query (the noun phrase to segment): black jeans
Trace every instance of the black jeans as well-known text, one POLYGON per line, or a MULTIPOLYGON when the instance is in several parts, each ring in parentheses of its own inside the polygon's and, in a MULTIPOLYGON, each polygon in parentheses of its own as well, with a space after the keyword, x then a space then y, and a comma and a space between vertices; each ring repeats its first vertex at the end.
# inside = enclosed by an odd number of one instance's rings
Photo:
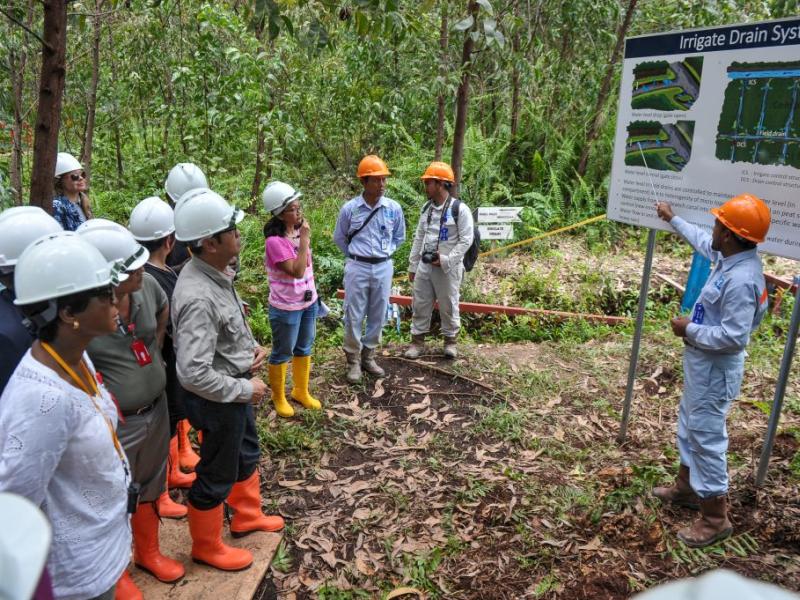
POLYGON ((234 483, 245 480, 251 476, 257 467, 260 457, 260 450, 253 408, 250 403, 224 403, 209 401, 186 390, 184 400, 187 416, 193 428, 202 433, 202 442, 200 446, 200 461, 195 468, 196 478, 188 494, 189 502, 198 510, 209 510, 221 504, 229 495, 234 483))

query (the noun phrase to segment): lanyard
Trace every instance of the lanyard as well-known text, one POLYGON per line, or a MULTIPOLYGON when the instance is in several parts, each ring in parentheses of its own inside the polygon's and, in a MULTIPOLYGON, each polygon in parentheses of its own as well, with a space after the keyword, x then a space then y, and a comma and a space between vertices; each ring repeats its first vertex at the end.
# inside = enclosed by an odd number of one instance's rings
MULTIPOLYGON (((440 218, 439 228, 437 237, 436 248, 438 252, 438 250, 441 239, 442 232, 442 228, 446 220, 447 212, 450 207, 451 203, 451 197, 449 194, 446 200, 443 205, 442 212, 440 218)), ((432 218, 432 213, 434 206, 433 200, 432 202, 431 200, 428 212, 427 221, 427 225, 430 226, 432 218)))
POLYGON ((88 369, 83 359, 81 359, 80 364, 83 373, 90 385, 92 393, 74 371, 52 347, 46 342, 40 342, 42 346, 45 350, 84 392, 89 396, 95 408, 104 419, 107 425, 111 435, 115 449, 122 462, 127 475, 127 465, 120 441, 109 418, 102 411, 96 401, 96 397, 100 397, 100 393, 94 378, 88 369))

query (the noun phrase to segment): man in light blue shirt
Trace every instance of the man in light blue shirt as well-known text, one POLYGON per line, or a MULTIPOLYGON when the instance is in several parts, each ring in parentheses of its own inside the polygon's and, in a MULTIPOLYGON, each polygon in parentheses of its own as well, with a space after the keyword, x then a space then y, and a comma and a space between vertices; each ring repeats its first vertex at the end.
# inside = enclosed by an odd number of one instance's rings
POLYGON ((714 267, 693 308, 691 317, 675 317, 671 323, 674 334, 683 338, 685 346, 683 359, 684 389, 679 409, 677 442, 681 463, 677 479, 672 486, 654 488, 654 495, 664 501, 700 510, 700 517, 690 526, 679 531, 678 537, 690 547, 705 547, 727 537, 733 532, 727 513, 728 479, 726 453, 728 445, 726 418, 732 403, 739 393, 743 375, 745 352, 751 333, 761 321, 767 309, 767 295, 761 260, 757 253, 757 244, 764 241, 770 224, 770 210, 762 200, 749 194, 742 194, 711 210, 716 218, 712 235, 675 215, 667 202, 657 203, 658 216, 667 222, 700 254, 714 262, 714 267))
POLYGON ((368 155, 359 162, 357 174, 364 188, 363 193, 349 201, 340 210, 334 233, 334 241, 346 256, 344 279, 345 298, 344 305, 344 351, 347 358, 347 380, 352 383, 360 381, 363 369, 370 374, 380 377, 385 375, 384 370, 374 361, 375 351, 381 340, 382 329, 385 321, 393 274, 392 255, 405 239, 405 224, 402 208, 398 203, 384 196, 386 178, 390 173, 385 163, 378 156, 368 155))

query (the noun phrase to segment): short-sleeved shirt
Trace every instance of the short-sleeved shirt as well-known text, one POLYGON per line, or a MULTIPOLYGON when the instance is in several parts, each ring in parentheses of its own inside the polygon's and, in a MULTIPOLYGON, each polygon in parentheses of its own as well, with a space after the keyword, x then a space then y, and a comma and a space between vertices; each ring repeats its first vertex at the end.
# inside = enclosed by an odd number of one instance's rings
POLYGON ((33 338, 27 328, 22 324, 23 316, 18 307, 13 304, 14 294, 8 289, 1 289, 0 294, 0 395, 17 365, 33 342, 33 338))
POLYGON ((303 310, 317 301, 317 295, 314 278, 312 257, 310 247, 307 254, 306 268, 303 277, 295 278, 281 270, 278 264, 298 257, 299 238, 294 240, 281 236, 269 236, 265 242, 265 267, 268 274, 270 290, 269 303, 276 308, 283 310, 303 310), (311 291, 310 299, 304 299, 307 291, 311 291))
POLYGON ((65 231, 75 231, 87 218, 80 204, 72 202, 65 195, 59 195, 53 199, 53 216, 61 225, 65 231))
POLYGON ((133 411, 152 403, 161 396, 166 386, 166 373, 158 344, 157 333, 157 316, 168 304, 167 296, 153 277, 144 272, 142 289, 131 293, 130 323, 134 325, 133 333, 120 331, 92 339, 87 350, 98 371, 102 374, 105 384, 114 395, 122 411, 133 411), (134 333, 136 338, 143 341, 147 348, 151 358, 150 364, 143 366, 139 365, 131 347, 134 342, 134 333))
MULTIPOLYGON (((48 567, 57 599, 82 600, 95 597, 109 589, 118 579, 130 560, 131 536, 127 511, 128 464, 115 450, 109 426, 116 427, 117 415, 113 402, 103 385, 99 385, 101 396, 93 401, 87 394, 66 382, 51 369, 34 358, 29 350, 13 373, 0 400, 0 491, 18 494, 30 500, 44 512, 53 528, 53 537, 48 560, 48 567)), ((84 355, 90 373, 93 368, 89 358, 84 355)))

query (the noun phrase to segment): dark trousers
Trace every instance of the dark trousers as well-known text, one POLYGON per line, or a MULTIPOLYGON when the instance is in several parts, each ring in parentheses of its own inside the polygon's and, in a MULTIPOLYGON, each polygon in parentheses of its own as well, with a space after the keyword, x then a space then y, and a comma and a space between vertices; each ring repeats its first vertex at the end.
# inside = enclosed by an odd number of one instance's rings
POLYGON ((245 480, 251 476, 257 467, 260 456, 260 450, 253 408, 250 403, 222 403, 210 401, 186 391, 184 397, 184 405, 188 419, 194 429, 202 433, 202 442, 200 446, 200 461, 195 468, 196 478, 188 494, 189 502, 198 510, 209 510, 221 504, 229 495, 234 483, 245 480))

